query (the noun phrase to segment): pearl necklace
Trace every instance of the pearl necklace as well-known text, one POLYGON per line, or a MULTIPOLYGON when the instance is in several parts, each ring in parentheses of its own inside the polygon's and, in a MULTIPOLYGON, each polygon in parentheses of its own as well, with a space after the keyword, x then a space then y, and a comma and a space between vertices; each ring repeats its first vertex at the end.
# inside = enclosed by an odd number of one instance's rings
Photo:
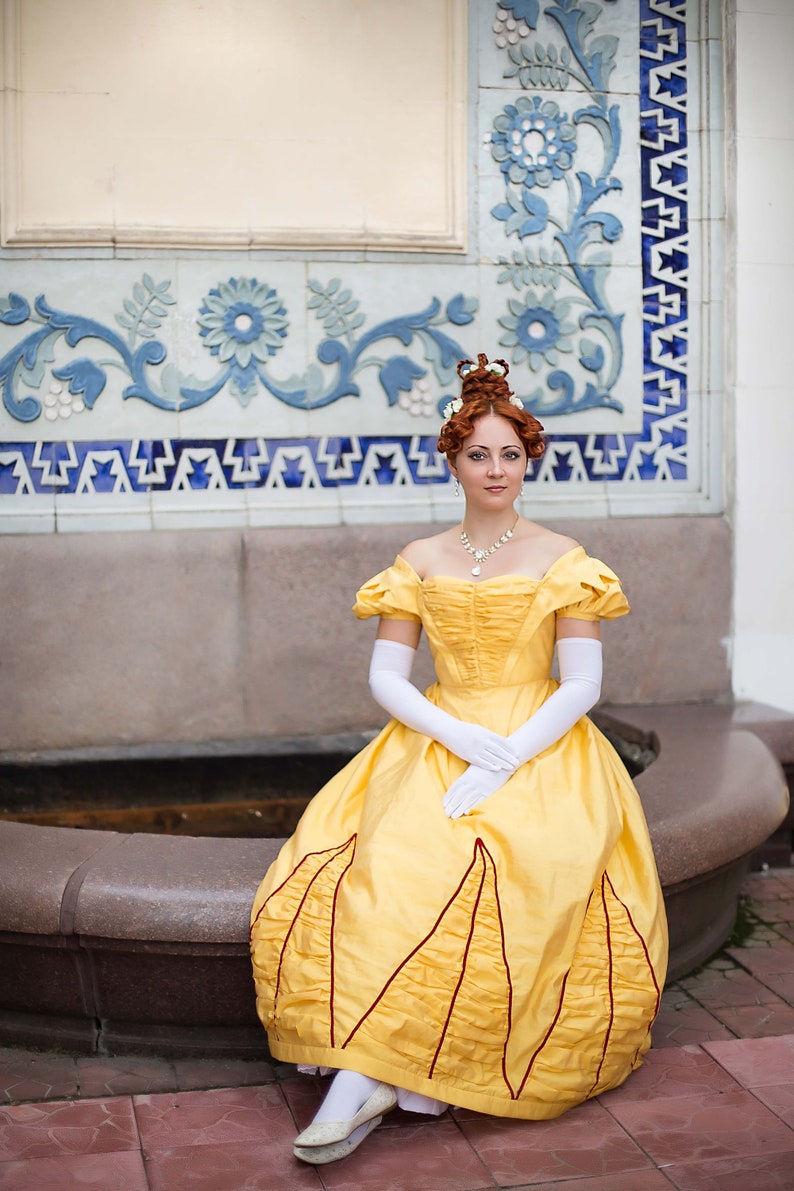
POLYGON ((460 534, 460 540, 464 549, 475 558, 475 564, 470 571, 473 576, 481 575, 482 564, 498 549, 509 541, 512 537, 519 519, 517 515, 513 526, 504 533, 489 547, 485 549, 475 548, 471 544, 464 528, 460 534))

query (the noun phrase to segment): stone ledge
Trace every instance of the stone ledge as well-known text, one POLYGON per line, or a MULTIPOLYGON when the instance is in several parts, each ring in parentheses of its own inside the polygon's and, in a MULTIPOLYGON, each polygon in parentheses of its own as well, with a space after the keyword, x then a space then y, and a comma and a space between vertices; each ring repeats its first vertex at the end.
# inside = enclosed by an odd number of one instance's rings
POLYGON ((650 744, 658 757, 635 780, 648 821, 664 895, 670 935, 669 979, 677 979, 717 952, 733 928, 741 884, 752 854, 760 848, 786 817, 790 801, 782 765, 794 760, 794 716, 760 704, 629 706, 599 708, 597 722, 642 746, 650 744))
MULTIPOLYGON (((35 1041, 39 1020, 41 1045, 54 1046, 58 1030, 57 989, 42 987, 42 979, 57 952, 74 968, 73 987, 62 1015, 64 1044, 102 1050, 197 1054, 210 1049, 248 1055, 264 1048, 264 1037, 256 1021, 247 945, 249 908, 258 883, 282 842, 277 839, 217 839, 97 832, 0 822, 0 871, 4 895, 0 904, 0 945, 7 974, 0 1006, 0 1039, 35 1041), (84 1004, 86 1029, 80 1030, 80 1003, 84 1004)), ((599 722, 656 748, 659 758, 637 778, 657 858, 671 929, 671 978, 682 975, 717 949, 729 932, 748 858, 784 819, 789 801, 780 762, 794 759, 794 716, 756 705, 604 707, 595 715, 599 722)))
POLYGON ((782 765, 794 764, 794 714, 770 705, 750 701, 725 703, 702 703, 606 705, 599 709, 599 714, 607 715, 639 731, 659 735, 685 730, 695 722, 699 732, 726 731, 737 729, 751 732, 765 743, 782 765))
POLYGON ((247 942, 250 908, 256 888, 283 842, 277 839, 241 839, 135 834, 122 837, 124 847, 96 855, 83 880, 73 928, 80 935, 121 939, 206 944, 247 942))
POLYGON ((787 754, 794 757, 794 718, 769 708, 775 716, 768 720, 763 716, 764 709, 752 704, 756 717, 753 721, 749 705, 738 715, 738 709, 705 705, 609 707, 598 710, 598 723, 624 733, 631 730, 651 738, 658 758, 635 779, 651 831, 661 882, 665 889, 691 879, 693 874, 711 872, 752 853, 780 825, 788 809, 788 793, 781 765, 787 754), (778 744, 782 755, 777 755, 763 739, 765 733, 778 744))
POLYGON ((0 823, 0 881, 2 889, 0 904, 0 930, 30 934, 51 935, 60 933, 63 908, 67 890, 71 885, 73 889, 79 873, 102 851, 115 843, 118 838, 114 833, 90 830, 41 829, 24 823, 4 821, 0 823))

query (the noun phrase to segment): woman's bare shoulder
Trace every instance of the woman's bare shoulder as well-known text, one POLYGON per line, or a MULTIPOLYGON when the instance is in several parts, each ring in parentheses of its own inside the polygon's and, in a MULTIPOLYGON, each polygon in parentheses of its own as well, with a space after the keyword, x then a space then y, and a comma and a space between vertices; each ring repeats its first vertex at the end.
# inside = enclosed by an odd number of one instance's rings
POLYGON ((579 542, 572 538, 556 532, 535 523, 530 522, 527 526, 527 530, 525 539, 527 546, 531 548, 533 555, 543 566, 544 570, 555 563, 561 557, 580 546, 579 542))
POLYGON ((422 579, 431 570, 437 562, 440 554, 445 553, 448 548, 451 537, 451 531, 447 530, 440 533, 411 541, 400 551, 400 555, 422 579))
POLYGON ((555 557, 561 557, 565 554, 579 547, 580 543, 576 540, 572 538, 552 531, 548 531, 549 536, 548 541, 549 548, 555 555, 555 557))

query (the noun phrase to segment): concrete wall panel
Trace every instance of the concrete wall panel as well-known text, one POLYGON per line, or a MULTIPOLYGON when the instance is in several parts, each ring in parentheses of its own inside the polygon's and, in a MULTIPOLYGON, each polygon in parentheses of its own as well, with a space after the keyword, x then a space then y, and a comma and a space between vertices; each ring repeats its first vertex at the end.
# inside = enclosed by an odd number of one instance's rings
MULTIPOLYGON (((391 562, 400 548, 420 531, 413 525, 295 530, 274 529, 0 538, 0 565, 3 614, 0 626, 0 749, 15 751, 135 744, 223 741, 262 736, 331 733, 380 726, 385 716, 372 702, 366 680, 374 623, 357 621, 350 611, 358 585, 391 562)), ((729 629, 731 560, 729 525, 716 518, 640 518, 554 523, 618 571, 634 608, 631 617, 605 626, 607 649, 605 696, 612 703, 694 701, 728 696, 730 690, 725 645, 729 629)), ((417 682, 431 682, 430 660, 424 655, 416 669, 417 682)))

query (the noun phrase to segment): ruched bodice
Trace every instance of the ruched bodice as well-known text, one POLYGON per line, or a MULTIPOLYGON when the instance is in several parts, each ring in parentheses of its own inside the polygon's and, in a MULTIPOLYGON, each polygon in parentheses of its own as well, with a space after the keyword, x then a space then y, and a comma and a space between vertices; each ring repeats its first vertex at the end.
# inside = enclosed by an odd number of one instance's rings
POLYGON ((617 617, 630 609, 616 575, 604 564, 588 555, 578 546, 558 559, 540 580, 521 575, 506 575, 475 581, 440 575, 423 580, 400 555, 391 567, 377 575, 360 589, 353 612, 362 619, 372 615, 419 620, 425 629, 439 684, 474 690, 548 681, 555 641, 555 620, 560 614, 588 620, 617 617))
POLYGON ((484 583, 473 583, 445 577, 431 579, 422 584, 419 595, 422 618, 439 683, 443 686, 463 686, 472 690, 541 681, 549 676, 554 642, 554 621, 547 621, 542 632, 532 625, 529 614, 539 586, 539 581, 512 577, 499 577, 484 583))
MULTIPOLYGON (((252 949, 258 1006, 275 1058, 310 1065, 348 1068, 439 1100, 499 1115, 546 1119, 622 1081, 647 1050, 666 964, 666 931, 659 883, 638 795, 615 752, 586 716, 553 745, 517 769, 498 791, 458 820, 443 813, 443 795, 467 765, 434 740, 393 721, 316 795, 260 887, 252 911, 252 949)), ((354 614, 413 620, 425 629, 438 678, 425 695, 459 718, 508 734, 528 719, 557 684, 550 675, 558 617, 592 620, 621 616, 629 607, 616 575, 578 546, 558 559, 541 579, 509 574, 472 582, 442 575, 422 579, 402 556, 359 589, 354 614)))

